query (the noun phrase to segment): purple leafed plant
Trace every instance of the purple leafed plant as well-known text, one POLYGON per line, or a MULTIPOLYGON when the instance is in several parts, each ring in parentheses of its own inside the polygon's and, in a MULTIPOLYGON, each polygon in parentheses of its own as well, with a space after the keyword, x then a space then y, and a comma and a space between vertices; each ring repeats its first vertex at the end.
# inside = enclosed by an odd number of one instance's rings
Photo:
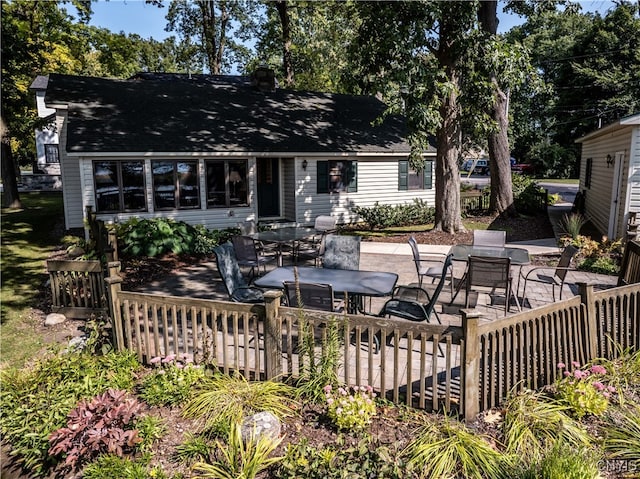
POLYGON ((73 469, 103 453, 108 453, 122 456, 133 449, 136 444, 142 440, 138 436, 138 431, 132 428, 133 421, 141 409, 142 405, 137 399, 130 397, 126 391, 111 389, 89 400, 82 400, 76 408, 69 413, 67 426, 54 431, 49 438, 50 445, 49 454, 53 456, 66 453, 65 464, 73 469))

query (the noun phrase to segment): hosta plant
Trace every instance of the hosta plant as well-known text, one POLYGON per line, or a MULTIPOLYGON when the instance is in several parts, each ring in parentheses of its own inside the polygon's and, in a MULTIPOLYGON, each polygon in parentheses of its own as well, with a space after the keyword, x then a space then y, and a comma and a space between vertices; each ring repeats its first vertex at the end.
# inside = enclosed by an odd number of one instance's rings
POLYGON ((50 445, 49 454, 53 456, 60 454, 66 454, 64 464, 73 469, 105 452, 119 456, 132 451, 137 443, 141 441, 137 430, 133 429, 133 421, 141 409, 141 404, 137 399, 130 397, 126 391, 110 389, 108 391, 89 400, 83 400, 69 413, 67 426, 59 429, 50 436, 50 445))

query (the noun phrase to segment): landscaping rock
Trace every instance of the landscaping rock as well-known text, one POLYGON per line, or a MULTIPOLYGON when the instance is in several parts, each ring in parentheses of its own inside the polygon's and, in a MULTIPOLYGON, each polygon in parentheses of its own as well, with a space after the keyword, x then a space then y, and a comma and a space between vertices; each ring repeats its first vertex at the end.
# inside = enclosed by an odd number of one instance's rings
POLYGON ((276 416, 269 412, 263 411, 248 417, 244 419, 241 428, 241 434, 243 441, 248 442, 253 436, 256 440, 264 436, 273 439, 277 439, 281 433, 281 422, 276 416))
POLYGON ((87 252, 84 249, 79 246, 74 246, 70 248, 69 248, 67 252, 68 256, 72 258, 75 258, 83 255, 87 252))
POLYGON ((64 314, 56 313, 52 313, 48 314, 45 320, 45 326, 52 326, 63 323, 67 320, 66 316, 64 314))

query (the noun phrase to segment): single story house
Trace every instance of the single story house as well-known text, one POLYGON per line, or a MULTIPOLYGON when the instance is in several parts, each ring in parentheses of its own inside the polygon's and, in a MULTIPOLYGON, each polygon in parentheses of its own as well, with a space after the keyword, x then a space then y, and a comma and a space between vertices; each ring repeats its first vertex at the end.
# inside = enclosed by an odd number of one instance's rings
POLYGON ((44 97, 44 106, 55 110, 55 125, 59 134, 66 228, 82 227, 85 208, 90 205, 105 222, 123 221, 133 216, 144 218, 164 216, 213 229, 233 227, 247 220, 311 225, 317 215, 332 215, 342 224, 359 220, 352 210, 353 206, 408 203, 417 198, 434 205, 435 198, 434 173, 435 147, 426 152, 426 168, 419 172, 408 168, 409 147, 403 117, 382 116, 386 105, 372 97, 278 89, 271 70, 262 69, 250 77, 149 73, 141 73, 127 80, 49 74, 44 97))
POLYGON ((581 144, 580 189, 584 202, 584 214, 600 232, 613 239, 626 237, 627 225, 630 212, 640 212, 640 112, 619 120, 614 123, 594 131, 577 140, 581 144))

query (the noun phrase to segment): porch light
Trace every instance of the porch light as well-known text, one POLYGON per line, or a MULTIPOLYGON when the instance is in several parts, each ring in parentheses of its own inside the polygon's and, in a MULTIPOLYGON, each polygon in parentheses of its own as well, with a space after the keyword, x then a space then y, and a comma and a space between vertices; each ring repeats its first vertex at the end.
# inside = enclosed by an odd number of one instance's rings
POLYGON ((307 160, 305 158, 302 163, 302 167, 304 171, 306 171, 308 164, 307 160))
POLYGON ((614 159, 609 153, 606 158, 607 168, 608 168, 612 165, 613 165, 615 160, 614 159))

